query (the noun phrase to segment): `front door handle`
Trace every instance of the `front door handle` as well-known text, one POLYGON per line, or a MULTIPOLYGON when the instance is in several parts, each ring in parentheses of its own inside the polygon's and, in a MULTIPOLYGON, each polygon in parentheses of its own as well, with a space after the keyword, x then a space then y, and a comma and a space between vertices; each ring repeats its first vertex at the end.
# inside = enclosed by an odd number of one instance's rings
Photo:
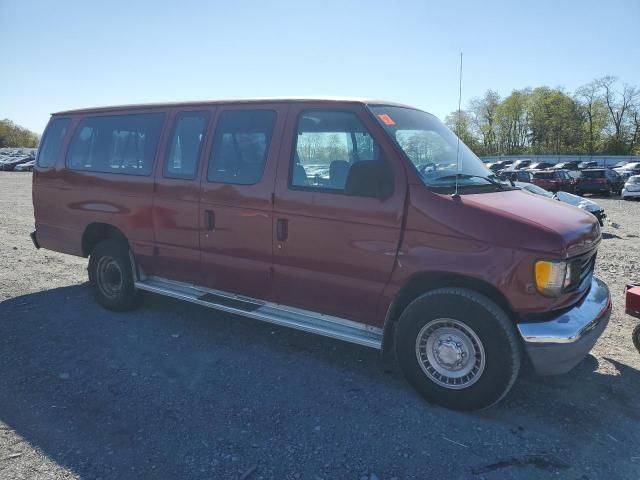
POLYGON ((205 210, 205 226, 207 230, 211 231, 215 230, 215 213, 211 210, 205 210))
POLYGON ((279 218, 277 221, 276 230, 277 236, 277 240, 280 241, 286 241, 288 237, 288 220, 279 218))

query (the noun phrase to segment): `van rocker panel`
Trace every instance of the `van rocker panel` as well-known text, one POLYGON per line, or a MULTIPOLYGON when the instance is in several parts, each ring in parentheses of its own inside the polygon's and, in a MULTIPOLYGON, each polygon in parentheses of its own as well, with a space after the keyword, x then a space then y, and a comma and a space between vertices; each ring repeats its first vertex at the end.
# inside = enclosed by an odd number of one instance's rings
POLYGON ((372 348, 381 349, 383 333, 381 329, 345 319, 301 309, 286 306, 220 291, 157 277, 147 277, 135 282, 138 289, 187 301, 218 310, 240 315, 263 321, 361 345, 372 348))

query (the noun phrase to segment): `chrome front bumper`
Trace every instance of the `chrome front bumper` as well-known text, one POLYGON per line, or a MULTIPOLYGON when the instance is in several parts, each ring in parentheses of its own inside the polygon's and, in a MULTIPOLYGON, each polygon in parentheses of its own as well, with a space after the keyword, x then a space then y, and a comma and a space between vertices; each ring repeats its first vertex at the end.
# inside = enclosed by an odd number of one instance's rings
POLYGON ((524 343, 525 349, 536 371, 542 375, 549 375, 566 373, 579 363, 589 352, 608 324, 612 308, 610 293, 605 283, 594 277, 591 282, 590 290, 581 301, 568 311, 549 321, 530 323, 519 323, 517 327, 524 343))

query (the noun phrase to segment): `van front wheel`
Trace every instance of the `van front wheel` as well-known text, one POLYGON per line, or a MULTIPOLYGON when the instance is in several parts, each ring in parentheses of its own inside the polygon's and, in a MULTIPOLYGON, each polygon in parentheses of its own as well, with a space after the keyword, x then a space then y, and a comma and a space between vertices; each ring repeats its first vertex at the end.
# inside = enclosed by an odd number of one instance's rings
POLYGON ((472 410, 486 408, 496 403, 505 396, 512 386, 518 374, 520 366, 520 348, 514 326, 504 311, 485 296, 465 288, 443 288, 428 292, 414 300, 405 310, 399 319, 396 334, 396 355, 401 368, 408 381, 430 402, 458 410, 472 410))
POLYGON ((128 248, 125 242, 112 239, 106 239, 97 244, 90 256, 88 270, 90 283, 95 299, 105 308, 116 311, 125 311, 135 308, 139 293, 135 288, 132 267, 128 248))

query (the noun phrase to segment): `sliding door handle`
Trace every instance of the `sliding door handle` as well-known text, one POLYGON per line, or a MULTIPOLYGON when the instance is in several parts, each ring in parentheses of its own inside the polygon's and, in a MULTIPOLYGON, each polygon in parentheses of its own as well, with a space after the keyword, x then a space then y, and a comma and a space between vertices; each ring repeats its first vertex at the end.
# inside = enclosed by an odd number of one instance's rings
POLYGON ((205 228, 210 231, 216 230, 215 229, 215 215, 213 211, 211 210, 205 210, 205 228))
POLYGON ((281 219, 277 219, 276 232, 278 241, 286 241, 288 237, 288 220, 279 218, 281 219))

